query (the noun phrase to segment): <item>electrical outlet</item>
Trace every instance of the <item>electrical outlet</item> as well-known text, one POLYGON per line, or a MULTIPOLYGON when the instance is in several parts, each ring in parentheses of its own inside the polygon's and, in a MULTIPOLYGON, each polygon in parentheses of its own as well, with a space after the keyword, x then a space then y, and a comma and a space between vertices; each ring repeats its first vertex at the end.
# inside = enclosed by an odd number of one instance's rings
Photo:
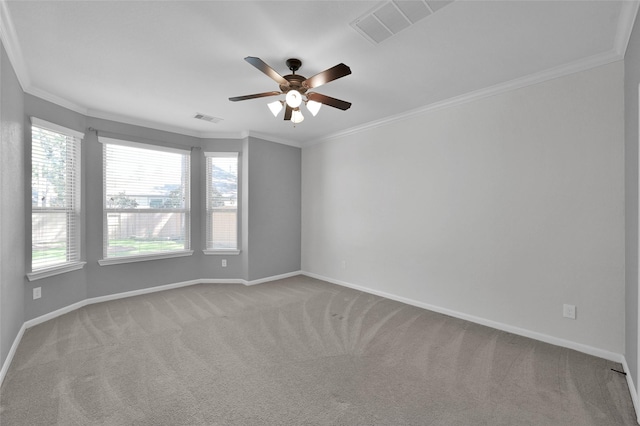
POLYGON ((226 259, 222 259, 221 263, 222 267, 227 267, 227 261, 226 259))
POLYGON ((576 305, 564 304, 563 307, 563 317, 572 319, 576 319, 576 305))
POLYGON ((33 288, 33 300, 41 298, 41 287, 35 287, 37 288, 33 288))
POLYGON ((346 268, 346 262, 347 261, 343 260, 341 262, 341 267, 344 271, 346 268))

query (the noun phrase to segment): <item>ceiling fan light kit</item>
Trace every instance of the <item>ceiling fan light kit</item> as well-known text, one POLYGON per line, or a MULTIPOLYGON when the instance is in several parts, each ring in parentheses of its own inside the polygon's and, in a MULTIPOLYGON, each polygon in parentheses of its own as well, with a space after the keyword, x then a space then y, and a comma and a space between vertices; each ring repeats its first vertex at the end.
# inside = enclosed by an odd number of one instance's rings
POLYGON ((299 107, 292 112, 291 121, 295 124, 297 124, 303 121, 304 119, 304 117, 299 109, 299 107))
POLYGON ((291 108, 295 108, 299 107, 302 102, 302 95, 297 90, 293 89, 290 89, 286 94, 285 100, 286 100, 287 105, 291 107, 291 108))
POLYGON ((322 105, 320 102, 318 102, 311 100, 306 101, 306 106, 313 116, 317 115, 322 105))
POLYGON ((351 107, 351 103, 324 95, 306 91, 351 74, 350 68, 342 63, 319 73, 308 79, 303 76, 295 74, 302 64, 299 59, 291 58, 287 60, 286 64, 292 73, 288 75, 282 76, 258 57, 245 57, 246 61, 278 83, 281 90, 228 98, 233 102, 285 94, 285 100, 274 101, 267 105, 275 117, 285 108, 284 120, 297 124, 305 120, 299 107, 303 102, 312 115, 316 116, 323 104, 345 111, 351 107))
POLYGON ((278 100, 280 101, 275 101, 268 104, 269 109, 270 109, 274 116, 275 118, 283 108, 284 101, 278 100))

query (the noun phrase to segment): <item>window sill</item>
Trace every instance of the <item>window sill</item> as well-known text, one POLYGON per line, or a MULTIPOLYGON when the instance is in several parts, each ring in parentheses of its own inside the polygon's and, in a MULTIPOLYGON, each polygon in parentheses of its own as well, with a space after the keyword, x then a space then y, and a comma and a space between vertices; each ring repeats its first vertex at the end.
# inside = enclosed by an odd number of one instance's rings
POLYGON ((204 255, 239 255, 241 251, 241 250, 226 249, 220 250, 214 250, 208 249, 210 250, 203 250, 204 255))
POLYGON ((52 267, 32 272, 26 274, 29 281, 33 281, 57 275, 65 273, 76 270, 82 269, 87 262, 81 261, 83 262, 75 262, 66 264, 59 266, 52 267))
POLYGON ((170 258, 190 256, 194 253, 193 250, 185 250, 185 251, 166 253, 159 253, 147 255, 134 256, 126 257, 118 257, 98 260, 99 266, 105 266, 118 264, 140 262, 145 261, 165 259, 170 258))

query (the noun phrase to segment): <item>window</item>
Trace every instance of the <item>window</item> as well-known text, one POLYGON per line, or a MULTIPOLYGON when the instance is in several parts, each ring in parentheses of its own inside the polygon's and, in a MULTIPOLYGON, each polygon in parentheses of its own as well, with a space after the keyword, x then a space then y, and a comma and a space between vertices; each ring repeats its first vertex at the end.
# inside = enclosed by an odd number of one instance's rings
POLYGON ((103 147, 104 217, 104 259, 99 262, 101 265, 188 255, 192 253, 190 249, 190 150, 164 147, 100 137, 103 147))
POLYGON ((205 254, 238 254, 238 161, 239 157, 237 152, 216 152, 214 153, 205 153, 206 159, 206 243, 205 254))
POLYGON ((80 158, 82 133, 69 129, 32 117, 31 172, 31 224, 32 228, 31 239, 31 271, 27 276, 32 280, 81 268, 85 263, 81 262, 80 239, 81 218, 80 187, 80 158))

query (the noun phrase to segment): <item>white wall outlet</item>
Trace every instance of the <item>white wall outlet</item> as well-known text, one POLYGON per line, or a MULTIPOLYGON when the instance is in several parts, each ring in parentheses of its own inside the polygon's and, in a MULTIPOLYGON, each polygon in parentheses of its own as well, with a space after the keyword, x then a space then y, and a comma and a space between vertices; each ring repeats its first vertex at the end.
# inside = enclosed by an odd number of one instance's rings
POLYGON ((576 305, 564 304, 563 307, 563 317, 572 319, 576 319, 576 305))
POLYGON ((347 261, 343 260, 341 262, 341 267, 344 271, 346 269, 347 265, 346 266, 346 262, 347 261))
POLYGON ((35 287, 37 288, 33 288, 33 300, 41 298, 41 287, 35 287))
POLYGON ((227 261, 226 259, 222 259, 221 264, 222 267, 227 267, 227 261))

